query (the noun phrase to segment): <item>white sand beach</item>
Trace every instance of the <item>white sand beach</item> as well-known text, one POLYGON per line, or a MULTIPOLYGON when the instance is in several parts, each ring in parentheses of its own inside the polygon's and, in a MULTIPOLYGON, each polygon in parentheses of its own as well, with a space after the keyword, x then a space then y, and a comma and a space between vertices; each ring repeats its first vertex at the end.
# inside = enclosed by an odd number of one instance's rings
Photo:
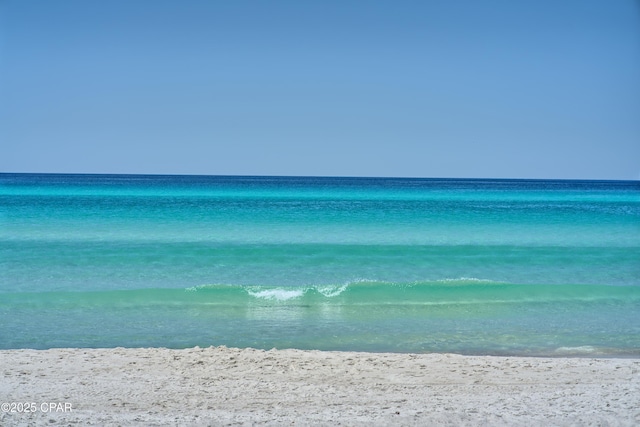
POLYGON ((179 350, 150 348, 140 349, 92 349, 8 350, 0 352, 0 399, 2 403, 1 426, 63 425, 139 425, 154 426, 177 425, 342 425, 355 426, 416 425, 502 425, 506 426, 591 425, 631 426, 640 424, 640 359, 482 357, 441 354, 390 354, 285 350, 263 350, 211 347, 179 350))

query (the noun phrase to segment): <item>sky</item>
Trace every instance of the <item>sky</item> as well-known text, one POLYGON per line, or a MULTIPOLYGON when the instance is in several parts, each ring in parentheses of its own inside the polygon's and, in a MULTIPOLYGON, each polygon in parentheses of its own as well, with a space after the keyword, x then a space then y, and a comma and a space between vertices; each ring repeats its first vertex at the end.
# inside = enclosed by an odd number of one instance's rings
POLYGON ((640 0, 391 0, 258 0, 209 1, 187 0, 0 0, 0 172, 109 173, 238 175, 359 176, 490 178, 604 179, 640 179, 640 0))

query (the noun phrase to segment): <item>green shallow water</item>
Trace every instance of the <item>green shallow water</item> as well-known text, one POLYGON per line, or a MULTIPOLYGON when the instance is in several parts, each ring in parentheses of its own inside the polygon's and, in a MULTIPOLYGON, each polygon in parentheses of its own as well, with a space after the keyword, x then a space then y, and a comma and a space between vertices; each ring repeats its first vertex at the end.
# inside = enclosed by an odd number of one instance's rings
POLYGON ((451 352, 474 354, 640 356, 640 185, 636 182, 568 181, 436 180, 418 179, 134 176, 0 174, 0 348, 153 346, 172 347, 224 345, 241 347, 413 352, 451 352))
POLYGON ((13 328, 5 323, 5 330, 20 330, 20 334, 2 334, 0 338, 6 347, 48 348, 63 345, 70 335, 76 344, 84 347, 147 346, 187 347, 209 345, 248 346, 266 349, 292 347, 305 349, 415 352, 434 351, 482 354, 635 356, 640 355, 639 338, 640 287, 583 285, 518 285, 467 279, 432 282, 396 284, 364 281, 350 284, 296 287, 208 285, 185 289, 151 289, 81 292, 13 293, 3 295, 0 312, 13 311, 21 321, 13 328))
POLYGON ((368 245, 310 244, 228 244, 196 242, 148 243, 144 242, 10 241, 0 247, 0 266, 7 277, 11 278, 11 291, 101 290, 110 289, 175 288, 180 289, 213 282, 243 285, 267 285, 294 286, 352 282, 360 280, 372 280, 407 283, 450 278, 468 277, 523 284, 603 284, 631 286, 637 284, 640 273, 640 247, 580 247, 491 245, 368 245))

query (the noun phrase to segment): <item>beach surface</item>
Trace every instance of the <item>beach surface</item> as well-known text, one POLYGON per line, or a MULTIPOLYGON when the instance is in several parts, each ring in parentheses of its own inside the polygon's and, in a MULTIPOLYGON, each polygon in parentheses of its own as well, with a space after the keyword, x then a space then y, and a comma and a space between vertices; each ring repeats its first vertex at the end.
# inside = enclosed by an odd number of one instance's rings
POLYGON ((0 398, 3 403, 0 426, 60 425, 293 425, 456 425, 597 425, 640 425, 640 359, 543 358, 467 356, 447 354, 409 354, 239 349, 222 347, 196 348, 180 350, 147 348, 20 350, 0 350, 0 398))

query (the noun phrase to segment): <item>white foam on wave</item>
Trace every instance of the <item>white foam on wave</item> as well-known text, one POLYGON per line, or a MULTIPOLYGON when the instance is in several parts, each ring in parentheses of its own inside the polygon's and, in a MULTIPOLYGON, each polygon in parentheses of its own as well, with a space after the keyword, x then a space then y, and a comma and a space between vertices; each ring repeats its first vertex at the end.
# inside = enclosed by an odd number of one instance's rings
POLYGON ((349 283, 341 285, 334 285, 316 286, 317 293, 318 292, 324 296, 329 298, 338 296, 342 293, 349 287, 349 283))
POLYGON ((256 298, 271 300, 285 301, 293 299, 298 298, 304 295, 304 289, 288 289, 274 288, 276 289, 247 290, 248 294, 256 298))

